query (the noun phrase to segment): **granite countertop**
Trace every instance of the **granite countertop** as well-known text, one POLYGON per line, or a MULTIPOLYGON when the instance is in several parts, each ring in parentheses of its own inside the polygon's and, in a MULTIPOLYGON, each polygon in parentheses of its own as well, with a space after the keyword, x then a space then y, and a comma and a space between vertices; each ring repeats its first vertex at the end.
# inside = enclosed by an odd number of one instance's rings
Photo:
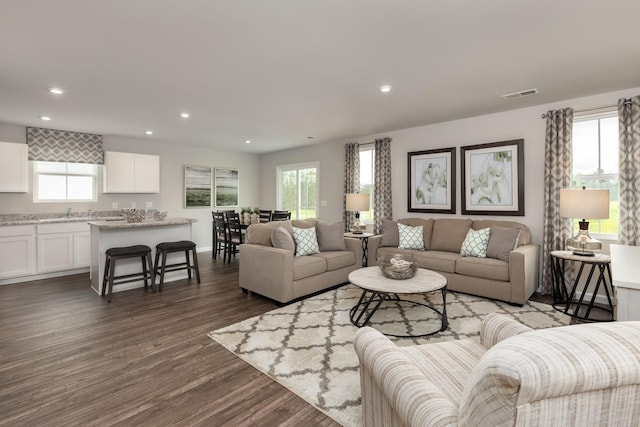
POLYGON ((151 219, 140 222, 127 222, 123 220, 118 221, 108 220, 103 220, 89 221, 89 224, 100 229, 120 229, 129 228, 152 227, 175 225, 190 224, 198 221, 196 219, 184 218, 167 218, 163 220, 157 220, 151 219))
POLYGON ((85 222, 97 220, 106 222, 111 221, 121 221, 124 219, 120 216, 116 217, 74 217, 66 218, 68 217, 52 218, 30 219, 20 219, 0 220, 0 226, 23 225, 35 225, 55 223, 85 222))

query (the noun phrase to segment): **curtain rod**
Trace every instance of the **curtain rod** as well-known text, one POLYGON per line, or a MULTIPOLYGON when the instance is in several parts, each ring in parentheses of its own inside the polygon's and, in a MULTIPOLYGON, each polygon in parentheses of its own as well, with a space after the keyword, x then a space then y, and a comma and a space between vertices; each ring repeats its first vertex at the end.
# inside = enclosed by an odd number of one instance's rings
MULTIPOLYGON (((613 105, 610 105, 593 108, 583 109, 579 110, 575 110, 574 113, 580 113, 599 110, 608 109, 612 108, 617 107, 617 104, 613 105)), ((631 104, 631 100, 625 100, 623 104, 627 105, 631 104)), ((543 113, 541 116, 543 119, 547 117, 547 113, 543 113)))

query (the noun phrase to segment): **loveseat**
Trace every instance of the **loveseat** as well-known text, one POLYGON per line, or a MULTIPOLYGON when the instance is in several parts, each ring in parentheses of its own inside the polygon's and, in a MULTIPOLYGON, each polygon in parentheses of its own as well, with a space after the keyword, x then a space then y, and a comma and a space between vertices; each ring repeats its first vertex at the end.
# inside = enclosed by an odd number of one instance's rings
POLYGON ((512 304, 523 305, 538 287, 539 265, 539 245, 531 243, 531 232, 526 225, 511 221, 457 219, 445 218, 439 219, 406 218, 396 221, 384 220, 382 235, 369 238, 368 247, 369 265, 376 265, 380 256, 398 254, 412 255, 420 267, 436 271, 444 275, 448 280, 447 289, 504 301, 512 304), (487 254, 482 257, 461 255, 461 249, 470 229, 474 232, 482 230, 489 232, 487 254), (403 249, 399 247, 399 228, 404 226, 423 228, 422 249, 403 249))
POLYGON ((337 285, 348 282, 349 273, 362 266, 362 248, 360 240, 344 238, 343 223, 329 225, 315 219, 278 221, 259 224, 253 224, 248 227, 245 243, 239 246, 239 285, 243 290, 254 292, 274 300, 279 303, 287 303, 294 300, 337 285), (314 229, 318 244, 318 252, 296 257, 299 248, 294 239, 294 227, 298 229, 314 229))
POLYGON ((358 330, 354 344, 360 366, 364 426, 427 426, 431 427, 448 426, 498 427, 503 426, 637 426, 640 419, 640 322, 618 322, 575 325, 535 330, 503 315, 491 313, 481 322, 480 341, 467 339, 403 347, 399 347, 373 328, 365 327, 358 330))

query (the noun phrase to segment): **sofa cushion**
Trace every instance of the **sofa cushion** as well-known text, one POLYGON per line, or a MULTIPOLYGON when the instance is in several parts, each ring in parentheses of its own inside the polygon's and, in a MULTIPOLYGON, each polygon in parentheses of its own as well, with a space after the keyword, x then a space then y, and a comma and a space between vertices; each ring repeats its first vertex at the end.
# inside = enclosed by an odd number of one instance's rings
POLYGON ((247 229, 245 242, 251 244, 256 244, 264 246, 272 246, 271 238, 271 234, 274 228, 281 226, 285 228, 293 236, 292 226, 290 221, 273 221, 273 222, 254 224, 250 225, 247 229))
POLYGON ((433 230, 429 249, 432 250, 452 252, 459 253, 463 242, 465 239, 468 231, 471 227, 472 223, 472 219, 435 219, 433 226, 433 230))
POLYGON ((276 248, 288 250, 295 253, 295 243, 293 238, 289 231, 288 231, 282 226, 278 226, 273 228, 271 236, 271 242, 273 247, 276 248))
POLYGON ((302 256, 314 254, 320 252, 317 239, 315 227, 304 228, 300 228, 293 226, 293 238, 295 242, 296 246, 295 256, 297 257, 302 256))
POLYGON ((455 266, 455 273, 473 277, 502 281, 509 281, 509 268, 508 263, 497 259, 489 258, 464 257, 457 260, 455 266))
POLYGON ((308 219, 291 220, 290 222, 292 226, 292 227, 303 228, 308 228, 315 227, 317 220, 316 218, 306 218, 308 219))
POLYGON ((326 263, 326 270, 331 271, 339 269, 345 267, 353 266, 356 262, 354 253, 352 251, 348 251, 333 251, 321 252, 317 254, 311 255, 311 257, 316 257, 324 259, 326 263))
POLYGON ((326 261, 323 257, 307 256, 301 256, 299 257, 293 257, 293 281, 298 280, 317 275, 326 272, 326 261))
POLYGON ((397 222, 392 220, 383 220, 382 225, 382 235, 381 240, 380 247, 398 247, 399 243, 399 235, 397 222))
POLYGON ((344 239, 344 222, 340 222, 330 225, 322 221, 317 221, 316 225, 316 229, 319 248, 321 252, 326 251, 339 251, 346 250, 344 239))
POLYGON ((486 229, 476 230, 470 229, 467 233, 467 235, 461 247, 460 255, 467 256, 486 258, 487 256, 487 250, 490 234, 490 228, 484 228, 486 229))
POLYGON ((520 228, 508 228, 492 225, 490 228, 490 236, 487 249, 487 257, 494 258, 507 262, 509 261, 509 253, 517 247, 518 243, 518 239, 521 232, 520 228))
POLYGON ((513 221, 485 220, 474 220, 472 227, 474 229, 480 229, 493 226, 498 226, 506 228, 518 228, 520 231, 520 235, 518 240, 517 247, 531 243, 531 231, 526 225, 513 221))
POLYGON ((405 249, 424 250, 423 230, 423 226, 409 226, 404 224, 398 223, 399 243, 398 248, 405 249))
POLYGON ((444 272, 455 273, 456 260, 462 258, 459 253, 439 251, 435 251, 415 251, 413 254, 414 259, 418 262, 419 267, 444 272))

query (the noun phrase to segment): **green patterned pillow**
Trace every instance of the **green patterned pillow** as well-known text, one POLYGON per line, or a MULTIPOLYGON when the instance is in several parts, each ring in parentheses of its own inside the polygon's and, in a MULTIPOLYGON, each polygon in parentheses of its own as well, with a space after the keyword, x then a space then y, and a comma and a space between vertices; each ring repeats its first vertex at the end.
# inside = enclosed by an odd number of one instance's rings
POLYGON ((424 250, 423 226, 409 226, 404 224, 398 223, 399 244, 398 247, 400 249, 407 249, 424 250))
POLYGON ((315 227, 306 228, 302 228, 292 227, 294 240, 296 244, 296 251, 295 256, 301 256, 315 254, 320 252, 315 227))
POLYGON ((487 248, 490 235, 490 228, 483 228, 485 229, 476 230, 470 229, 467 234, 465 239, 462 245, 460 255, 465 256, 477 257, 482 258, 486 258, 487 254, 487 248))

